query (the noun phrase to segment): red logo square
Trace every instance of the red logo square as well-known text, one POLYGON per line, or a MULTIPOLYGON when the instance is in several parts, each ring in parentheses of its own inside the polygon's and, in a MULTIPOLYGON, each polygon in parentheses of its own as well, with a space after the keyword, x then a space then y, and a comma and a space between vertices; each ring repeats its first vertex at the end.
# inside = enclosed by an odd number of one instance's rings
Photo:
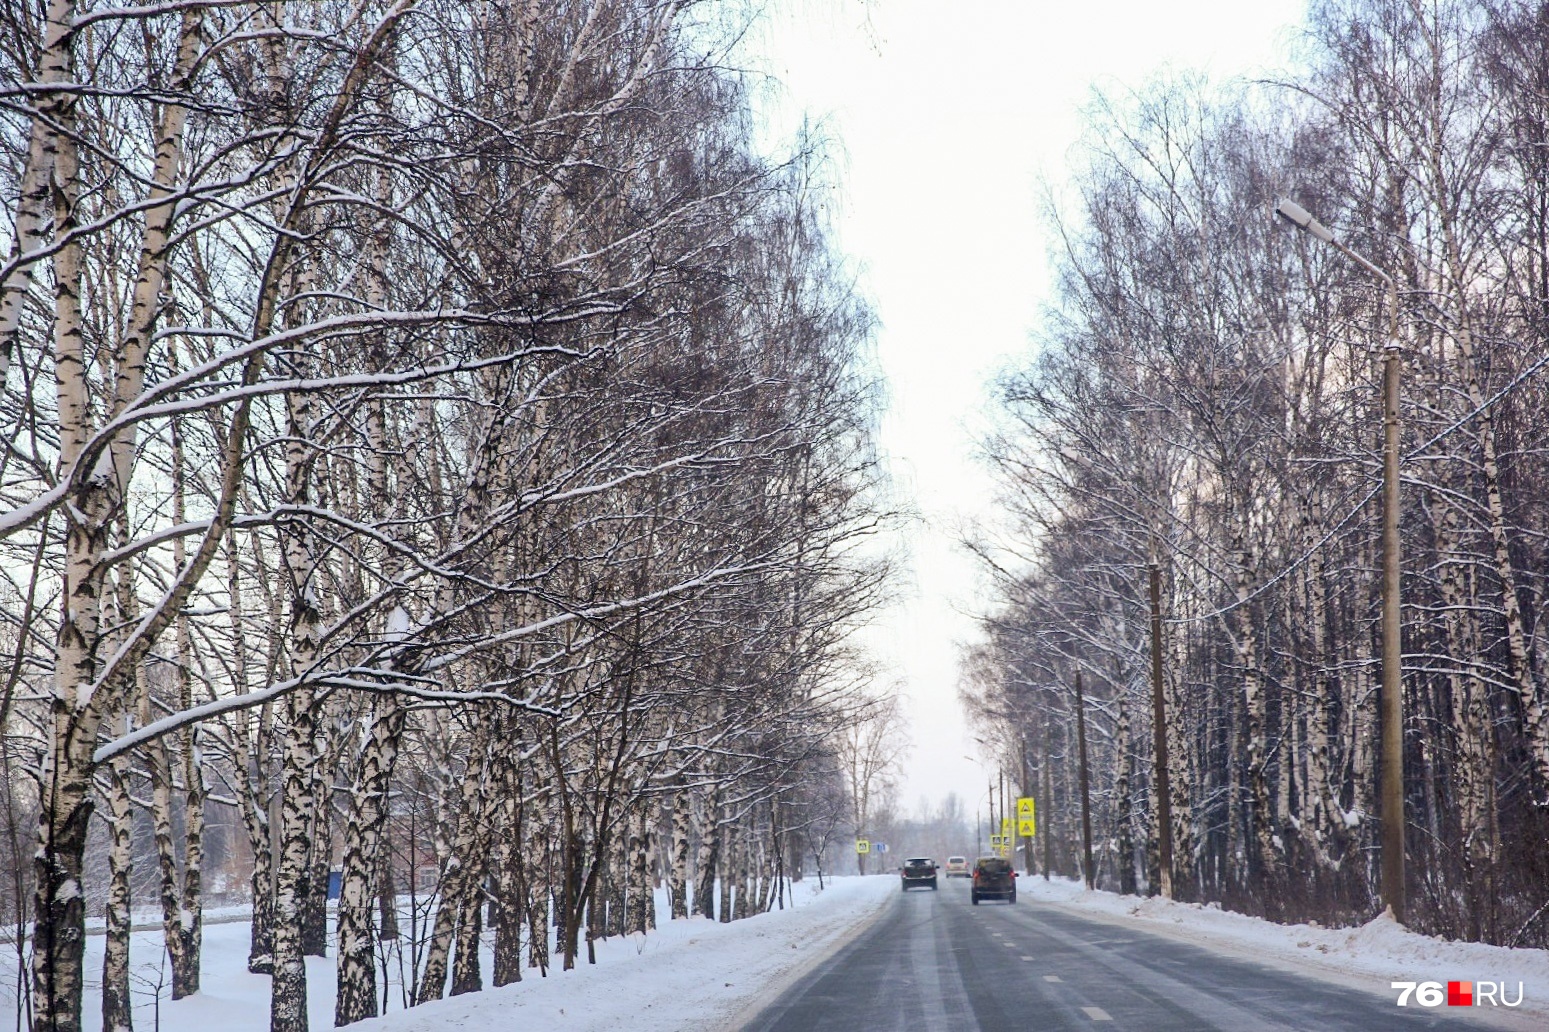
POLYGON ((1473 1006, 1473 982, 1448 981, 1447 1002, 1449 1006, 1473 1006))

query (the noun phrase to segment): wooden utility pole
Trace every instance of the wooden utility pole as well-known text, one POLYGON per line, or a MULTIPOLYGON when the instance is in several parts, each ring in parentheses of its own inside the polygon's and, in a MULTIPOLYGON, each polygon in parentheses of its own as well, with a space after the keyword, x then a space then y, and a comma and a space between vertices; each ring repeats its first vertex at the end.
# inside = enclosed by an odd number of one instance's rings
POLYGON ((1154 760, 1153 794, 1157 817, 1160 893, 1167 898, 1172 898, 1172 835, 1169 769, 1162 657, 1162 625, 1160 605, 1160 568, 1154 560, 1150 565, 1149 595, 1151 624, 1151 662, 1152 672, 1154 760))
POLYGON ((1043 875, 1046 881, 1050 880, 1052 865, 1052 771, 1049 717, 1046 709, 1043 724, 1043 760, 1042 764, 1044 811, 1042 836, 1043 844, 1043 875))
MULTIPOLYGON (((1031 797, 1036 795, 1028 761, 1027 745, 1026 738, 1022 737, 1020 744, 1021 776, 1021 785, 1025 794, 1031 797)), ((1025 873, 1030 876, 1035 875, 1035 839, 1031 836, 1026 836, 1023 842, 1025 873)))
POLYGON ((1087 743, 1085 726, 1083 689, 1081 672, 1078 667, 1075 677, 1075 694, 1077 723, 1080 791, 1081 795, 1084 867, 1084 877, 1088 891, 1094 888, 1095 872, 1093 860, 1087 743))
POLYGON ((1398 924, 1405 922, 1405 831, 1403 785, 1403 734, 1401 622, 1400 597, 1401 588, 1399 442, 1399 403, 1402 360, 1398 337, 1398 299, 1396 282, 1389 278, 1390 341, 1383 354, 1384 391, 1383 396, 1383 524, 1382 641, 1380 815, 1382 896, 1398 924))

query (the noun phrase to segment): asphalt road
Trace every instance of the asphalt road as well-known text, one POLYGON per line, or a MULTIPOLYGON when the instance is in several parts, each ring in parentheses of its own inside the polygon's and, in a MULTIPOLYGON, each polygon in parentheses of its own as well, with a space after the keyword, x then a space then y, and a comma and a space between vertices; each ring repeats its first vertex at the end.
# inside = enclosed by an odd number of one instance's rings
POLYGON ((1398 1008, 1393 995, 1363 992, 1105 922, 1089 920, 1030 900, 1024 893, 1015 906, 992 900, 972 907, 966 879, 942 880, 940 891, 915 889, 899 894, 877 922, 742 1027, 749 1032, 879 1032, 883 1030, 982 1031, 1106 1030, 1261 1032, 1313 1029, 1317 1032, 1488 1028, 1489 1015, 1473 1010, 1398 1008))

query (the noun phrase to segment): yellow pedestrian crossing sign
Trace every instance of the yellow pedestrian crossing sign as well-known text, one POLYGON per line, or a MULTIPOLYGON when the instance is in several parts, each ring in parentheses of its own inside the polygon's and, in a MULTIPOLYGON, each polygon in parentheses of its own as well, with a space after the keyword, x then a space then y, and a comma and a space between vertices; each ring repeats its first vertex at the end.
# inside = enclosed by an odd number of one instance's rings
POLYGON ((857 839, 855 846, 856 854, 864 855, 869 853, 871 849, 871 845, 869 841, 864 839, 857 839))
POLYGON ((1024 837, 1031 837, 1036 836, 1035 805, 1033 797, 1018 797, 1017 802, 1017 833, 1024 837))

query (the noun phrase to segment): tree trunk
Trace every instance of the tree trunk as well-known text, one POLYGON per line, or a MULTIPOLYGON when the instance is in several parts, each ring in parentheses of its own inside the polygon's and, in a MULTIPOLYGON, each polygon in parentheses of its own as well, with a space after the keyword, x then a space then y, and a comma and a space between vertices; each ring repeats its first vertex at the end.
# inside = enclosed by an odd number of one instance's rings
POLYGON ((654 902, 650 872, 652 838, 651 823, 647 818, 645 802, 636 803, 629 823, 627 904, 625 933, 644 933, 654 926, 654 902))
POLYGON ((688 885, 688 861, 690 841, 690 795, 680 779, 672 798, 672 840, 669 861, 670 865, 668 881, 671 919, 687 918, 689 912, 688 885))
POLYGON ((503 766, 502 795, 499 801, 501 824, 491 858, 491 872, 494 895, 492 918, 494 933, 492 980, 496 988, 522 980, 521 931, 525 919, 527 891, 521 852, 523 832, 523 807, 521 803, 521 781, 515 764, 506 762, 503 766))
MULTIPOLYGON (((107 548, 111 503, 107 471, 92 471, 78 479, 65 520, 65 568, 55 660, 49 749, 42 774, 34 874, 33 996, 35 1032, 77 1032, 81 1025, 84 978, 85 912, 82 876, 93 798, 93 756, 103 703, 90 695, 98 673, 100 606, 105 577, 100 560, 107 548)), ((73 476, 93 430, 81 315, 82 258, 77 226, 79 171, 72 98, 56 91, 44 94, 38 106, 56 127, 47 137, 54 215, 54 340, 60 439, 60 469, 73 476)), ((74 6, 69 0, 50 0, 44 49, 38 62, 43 82, 65 82, 71 71, 74 6)))
MULTIPOLYGON (((1116 865, 1118 870, 1120 894, 1136 895, 1137 886, 1132 825, 1133 797, 1132 789, 1133 763, 1128 694, 1121 686, 1117 700, 1117 725, 1114 744, 1117 761, 1117 769, 1114 794, 1114 817, 1117 845, 1116 865)), ((1116 679, 1115 684, 1124 685, 1123 679, 1116 679)), ((1033 849, 1029 843, 1029 855, 1033 849)))
POLYGON ((346 829, 337 920, 337 985, 335 1026, 343 1026, 378 1014, 375 955, 371 924, 375 888, 382 865, 383 828, 392 773, 406 717, 405 707, 395 695, 380 699, 360 760, 356 788, 351 794, 346 829))
POLYGON ((130 878, 132 866, 132 804, 128 781, 129 759, 126 753, 108 763, 107 798, 112 838, 108 856, 109 881, 106 911, 102 987, 102 1026, 105 1032, 132 1032, 132 1007, 129 964, 131 920, 130 878))
POLYGON ((309 835, 313 827, 314 708, 313 692, 302 688, 287 697, 287 717, 280 810, 280 835, 273 912, 273 968, 271 986, 271 1032, 307 1032, 307 988, 302 941, 303 905, 311 890, 309 835))
POLYGON ((694 912, 710 920, 715 920, 715 882, 719 861, 721 832, 717 820, 719 808, 719 789, 701 797, 699 809, 700 836, 695 865, 694 882, 694 912))
POLYGON ((723 923, 729 923, 733 918, 733 881, 737 862, 736 857, 740 837, 736 826, 731 824, 720 825, 720 836, 723 840, 719 852, 718 877, 719 887, 718 920, 723 923))

